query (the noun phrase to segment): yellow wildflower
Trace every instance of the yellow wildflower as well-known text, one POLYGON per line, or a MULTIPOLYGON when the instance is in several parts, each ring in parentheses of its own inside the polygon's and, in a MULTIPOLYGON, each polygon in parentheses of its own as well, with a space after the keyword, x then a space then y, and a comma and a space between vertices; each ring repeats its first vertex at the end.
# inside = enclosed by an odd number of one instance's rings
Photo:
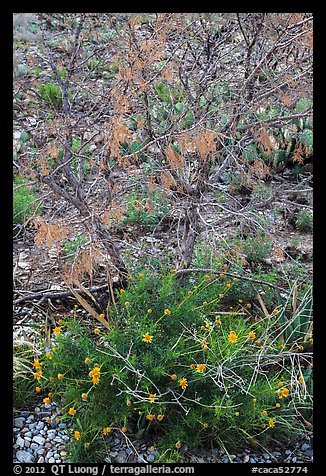
POLYGON ((147 418, 150 422, 151 421, 155 418, 155 415, 153 414, 147 414, 146 416, 146 420, 147 418))
POLYGON ((170 315, 171 313, 171 311, 169 309, 165 309, 164 312, 165 315, 170 315))
POLYGON ((217 320, 216 323, 216 325, 221 326, 222 324, 221 320, 217 320))
POLYGON ((140 273, 139 276, 140 279, 143 279, 144 278, 144 274, 142 273, 140 273))
POLYGON ((51 359, 52 358, 52 354, 50 352, 46 352, 45 356, 46 358, 51 359))
POLYGON ((176 374, 172 374, 171 377, 172 380, 176 380, 177 379, 177 375, 176 374))
POLYGON ((177 449, 181 448, 181 442, 179 441, 177 442, 176 442, 175 446, 177 449))
POLYGON ((125 426, 124 425, 121 429, 122 432, 125 433, 127 432, 127 427, 125 426))
POLYGON ((87 357, 86 357, 84 363, 85 361, 86 366, 87 365, 90 363, 90 359, 87 357))
POLYGON ((196 368, 196 371, 199 372, 204 372, 205 368, 206 368, 204 364, 198 364, 196 368))
POLYGON ((53 329, 53 333, 55 334, 59 334, 62 330, 61 327, 56 327, 53 329))
POLYGON ((104 427, 102 431, 103 435, 106 435, 111 432, 111 428, 107 427, 105 429, 104 427))
POLYGON ((238 416, 241 414, 239 412, 235 412, 235 416, 239 417, 238 416))
POLYGON ((164 417, 164 415, 163 414, 159 414, 158 416, 157 414, 157 419, 158 421, 162 421, 164 417))
POLYGON ((100 330, 100 329, 96 327, 95 329, 94 327, 93 333, 97 335, 99 335, 101 331, 100 330))
POLYGON ((40 386, 39 388, 37 385, 35 389, 38 394, 41 390, 40 386))
POLYGON ((125 292, 125 290, 123 289, 121 289, 119 290, 120 294, 126 293, 125 292))
POLYGON ((36 359, 35 361, 34 359, 34 364, 33 364, 36 369, 40 369, 42 364, 40 363, 38 359, 36 359))
POLYGON ((153 336, 149 335, 149 334, 147 331, 145 335, 143 335, 143 339, 142 340, 147 343, 151 343, 153 338, 153 336))
POLYGON ((238 280, 238 278, 234 277, 233 280, 235 282, 239 281, 238 280))
POLYGON ((231 283, 227 283, 226 286, 228 288, 230 288, 231 287, 231 283))
POLYGON ((263 416, 265 416, 269 413, 265 410, 264 410, 261 412, 263 416))
POLYGON ((300 375, 298 380, 299 380, 300 383, 303 383, 304 381, 304 379, 302 375, 300 375))
POLYGON ((275 420, 274 419, 270 419, 268 423, 269 423, 269 427, 272 427, 272 429, 275 425, 275 420))
POLYGON ((283 397, 288 397, 289 393, 289 390, 286 388, 285 387, 282 391, 283 397))
POLYGON ((281 404, 280 403, 276 403, 275 405, 277 408, 281 407, 281 404))
POLYGON ((57 377, 60 381, 61 380, 64 378, 64 375, 60 373, 57 375, 57 377))
POLYGON ((52 398, 53 394, 52 392, 49 392, 48 395, 49 398, 52 398))
POLYGON ((190 363, 190 367, 193 371, 194 370, 196 366, 194 366, 196 365, 192 363, 191 365, 190 363))
POLYGON ((256 338, 256 334, 252 331, 250 331, 248 335, 250 339, 255 339, 256 338))
POLYGON ((68 414, 70 415, 74 415, 76 413, 76 409, 74 407, 70 407, 72 408, 69 408, 68 414))
POLYGON ((86 401, 88 397, 87 393, 83 393, 82 392, 81 397, 84 401, 86 401))
POLYGON ((207 274, 203 277, 208 280, 210 279, 210 276, 207 274))
POLYGON ((43 402, 46 404, 50 404, 51 402, 50 398, 47 397, 43 399, 43 402))
POLYGON ((74 433, 74 438, 77 440, 79 440, 81 436, 80 432, 76 430, 74 433))
POLYGON ((258 402, 257 401, 256 397, 255 399, 254 397, 252 401, 254 402, 252 403, 254 403, 258 402))
POLYGON ((152 309, 150 307, 147 311, 148 313, 152 313, 152 309))
POLYGON ((39 371, 34 373, 34 378, 38 380, 38 381, 40 380, 43 373, 40 369, 39 371))
POLYGON ((153 403, 155 401, 156 395, 157 394, 150 394, 149 397, 150 402, 153 403))
POLYGON ((182 389, 184 390, 188 385, 187 380, 186 378, 183 378, 179 380, 179 383, 182 389))
POLYGON ((203 426, 206 430, 209 426, 208 423, 203 423, 203 426))
POLYGON ((126 306, 124 307, 129 307, 130 306, 130 302, 126 301, 124 305, 126 306))
POLYGON ((229 342, 234 343, 236 343, 238 339, 238 338, 237 334, 233 331, 231 331, 228 336, 228 338, 229 342))

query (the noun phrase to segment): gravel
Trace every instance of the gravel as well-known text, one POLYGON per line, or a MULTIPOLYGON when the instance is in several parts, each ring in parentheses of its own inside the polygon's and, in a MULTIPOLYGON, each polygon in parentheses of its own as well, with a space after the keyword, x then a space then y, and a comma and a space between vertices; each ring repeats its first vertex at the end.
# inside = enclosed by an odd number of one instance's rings
POLYGON ((33 412, 21 411, 18 416, 16 414, 13 423, 13 434, 14 438, 13 453, 13 463, 65 463, 68 456, 67 443, 68 438, 67 431, 68 425, 62 423, 58 425, 55 419, 57 415, 57 407, 55 402, 50 405, 43 404, 35 408, 33 412), (46 419, 51 418, 51 423, 46 419))
MULTIPOLYGON (((15 415, 13 422, 13 463, 62 463, 69 462, 69 452, 67 446, 70 437, 68 432, 70 428, 70 423, 57 423, 55 419, 57 415, 57 406, 54 402, 50 405, 41 405, 35 408, 33 412, 22 411, 15 415)), ((266 448, 267 452, 258 452, 248 448, 241 452, 226 453, 218 448, 212 448, 208 450, 191 450, 187 445, 181 446, 182 456, 180 463, 196 463, 200 462, 211 463, 249 463, 254 464, 261 463, 266 464, 278 462, 283 463, 298 463, 313 462, 313 442, 311 434, 301 434, 299 438, 285 449, 281 447, 276 447, 272 450, 266 448)), ((106 439, 107 454, 103 461, 110 463, 154 463, 159 460, 160 454, 153 446, 151 441, 129 439, 130 443, 112 432, 106 439)))

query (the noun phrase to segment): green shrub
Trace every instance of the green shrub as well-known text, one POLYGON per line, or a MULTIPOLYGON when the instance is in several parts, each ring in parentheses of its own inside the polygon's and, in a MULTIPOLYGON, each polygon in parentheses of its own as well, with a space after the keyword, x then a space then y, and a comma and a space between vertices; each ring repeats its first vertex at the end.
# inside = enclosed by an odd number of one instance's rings
POLYGON ((13 350, 13 404, 16 409, 22 408, 26 409, 28 405, 35 401, 35 388, 34 383, 31 378, 33 371, 33 367, 31 360, 33 357, 33 350, 31 346, 26 343, 14 343, 13 350))
POLYGON ((56 110, 58 110, 62 109, 62 92, 60 86, 56 83, 50 83, 42 85, 39 86, 38 93, 48 105, 52 107, 56 110))
POLYGON ((183 287, 178 286, 174 270, 160 269, 157 273, 145 268, 142 273, 130 276, 128 288, 119 292, 115 310, 112 306, 108 318, 110 329, 92 327, 83 320, 67 318, 53 330, 51 348, 45 350, 41 360, 42 375, 35 375, 43 391, 53 393, 53 399, 60 402, 60 419, 72 421, 71 461, 96 461, 104 456, 106 440, 103 430, 107 429, 140 438, 149 436, 162 456, 160 461, 177 461, 180 455, 179 446, 197 447, 210 441, 219 446, 238 450, 255 442, 264 445, 273 441, 284 442, 300 431, 301 424, 296 419, 298 404, 311 402, 300 379, 305 364, 297 353, 291 361, 291 354, 298 349, 281 347, 279 341, 271 336, 280 325, 278 313, 272 313, 270 319, 255 320, 236 309, 232 312, 221 311, 220 300, 235 284, 230 280, 196 275, 195 282, 183 287))
POLYGON ((248 235, 245 240, 237 240, 237 246, 239 250, 245 257, 248 262, 252 263, 256 263, 263 262, 270 254, 273 248, 273 244, 269 237, 263 234, 259 234, 255 235, 248 235))
POLYGON ((312 214, 309 210, 303 209, 298 212, 297 217, 295 223, 297 229, 302 232, 306 232, 311 230, 313 226, 313 216, 312 214))
POLYGON ((13 224, 14 232, 16 232, 19 226, 24 225, 27 219, 31 216, 40 211, 40 205, 36 203, 37 197, 30 186, 26 184, 24 180, 20 177, 16 177, 14 180, 13 203, 13 224))
POLYGON ((83 234, 81 233, 72 239, 68 239, 64 240, 63 245, 65 254, 69 261, 74 261, 75 258, 82 246, 86 244, 88 240, 88 238, 83 234))
POLYGON ((168 212, 167 199, 163 198, 162 194, 158 191, 153 191, 150 195, 146 193, 133 194, 129 194, 126 199, 127 208, 126 209, 123 220, 117 225, 117 228, 123 228, 128 225, 135 226, 143 230, 152 230, 162 219, 168 212))

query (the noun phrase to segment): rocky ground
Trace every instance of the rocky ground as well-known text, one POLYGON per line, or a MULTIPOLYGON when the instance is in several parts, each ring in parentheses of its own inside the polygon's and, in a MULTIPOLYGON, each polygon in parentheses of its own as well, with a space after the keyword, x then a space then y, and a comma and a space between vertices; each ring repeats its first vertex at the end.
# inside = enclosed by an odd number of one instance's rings
MULTIPOLYGON (((62 463, 69 462, 69 452, 68 447, 69 437, 69 424, 56 421, 57 406, 54 402, 49 405, 42 403, 32 411, 20 411, 15 414, 13 424, 14 451, 13 458, 13 463, 62 463)), ((287 449, 279 448, 272 451, 259 452, 248 449, 239 453, 227 454, 223 451, 216 448, 195 451, 191 450, 185 445, 181 448, 184 454, 179 463, 239 463, 266 464, 275 462, 284 463, 302 463, 313 462, 313 443, 312 436, 304 434, 287 449)), ((108 453, 103 462, 112 463, 165 463, 164 457, 160 460, 160 454, 148 441, 136 440, 128 440, 114 433, 107 438, 108 453)))

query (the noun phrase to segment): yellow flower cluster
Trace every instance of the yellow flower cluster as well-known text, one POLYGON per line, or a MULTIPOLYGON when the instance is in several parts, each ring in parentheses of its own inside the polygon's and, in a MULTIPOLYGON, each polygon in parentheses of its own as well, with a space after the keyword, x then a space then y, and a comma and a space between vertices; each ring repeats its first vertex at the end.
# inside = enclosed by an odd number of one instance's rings
POLYGON ((289 390, 285 387, 282 389, 278 390, 278 396, 280 399, 284 397, 288 397, 289 393, 289 390))
POLYGON ((91 378, 94 385, 98 384, 100 379, 100 368, 97 366, 95 366, 89 373, 89 375, 91 378))

